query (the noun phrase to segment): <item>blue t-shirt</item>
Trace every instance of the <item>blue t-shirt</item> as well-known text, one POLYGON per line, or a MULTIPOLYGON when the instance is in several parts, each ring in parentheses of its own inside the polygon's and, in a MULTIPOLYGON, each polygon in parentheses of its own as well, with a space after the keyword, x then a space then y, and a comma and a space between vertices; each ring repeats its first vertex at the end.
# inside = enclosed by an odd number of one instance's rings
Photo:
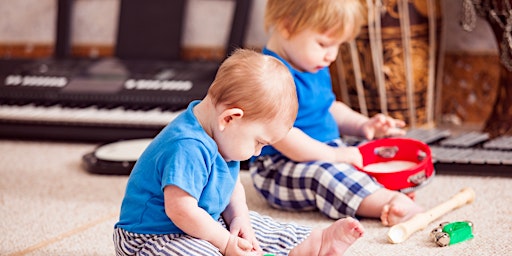
MULTIPOLYGON (((290 65, 287 61, 265 47, 263 53, 277 58, 287 66, 293 76, 297 93, 299 106, 298 113, 294 126, 313 138, 321 142, 326 142, 331 141, 340 137, 339 129, 335 120, 329 110, 335 99, 332 89, 331 79, 328 67, 322 69, 315 73, 305 72, 298 71, 290 65)), ((260 155, 269 155, 278 153, 277 150, 270 146, 265 146, 260 155)))
POLYGON ((213 219, 217 220, 228 205, 238 177, 240 165, 237 161, 227 162, 223 159, 214 140, 205 132, 194 115, 192 109, 199 101, 191 102, 186 111, 181 114, 161 131, 144 151, 137 161, 129 177, 124 198, 121 207, 120 220, 115 226, 130 232, 142 234, 176 234, 183 233, 168 217, 165 212, 163 189, 169 185, 175 185, 188 193, 198 201, 198 206, 208 212, 213 219))

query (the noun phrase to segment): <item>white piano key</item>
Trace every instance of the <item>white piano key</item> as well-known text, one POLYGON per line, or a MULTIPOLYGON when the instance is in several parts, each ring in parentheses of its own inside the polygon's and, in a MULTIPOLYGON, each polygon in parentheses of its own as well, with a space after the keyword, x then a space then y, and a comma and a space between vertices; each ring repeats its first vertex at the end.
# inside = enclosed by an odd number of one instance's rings
POLYGON ((148 111, 124 109, 123 107, 119 107, 112 109, 105 109, 94 106, 83 108, 75 108, 63 107, 58 105, 48 106, 39 106, 32 104, 22 106, 6 105, 0 105, 0 119, 9 120, 33 121, 63 123, 115 124, 164 126, 174 119, 177 115, 184 111, 163 111, 158 108, 152 109, 148 111))

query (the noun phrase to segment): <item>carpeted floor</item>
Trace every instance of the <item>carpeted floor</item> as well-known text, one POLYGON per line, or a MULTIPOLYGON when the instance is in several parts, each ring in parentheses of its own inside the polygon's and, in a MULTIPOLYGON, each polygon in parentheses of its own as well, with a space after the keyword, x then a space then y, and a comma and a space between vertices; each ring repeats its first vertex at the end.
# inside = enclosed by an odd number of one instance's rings
MULTIPOLYGON (((106 176, 89 174, 81 167, 81 156, 95 149, 95 144, 58 143, 0 140, 0 255, 113 255, 112 228, 117 218, 127 176, 106 176)), ((430 224, 424 229, 415 233, 405 242, 398 244, 391 244, 385 239, 389 228, 381 226, 379 221, 368 219, 361 220, 366 230, 365 236, 359 240, 347 251, 347 255, 512 255, 512 178, 481 177, 437 175, 428 185, 417 192, 417 201, 428 208, 433 207, 447 199, 465 187, 472 187, 476 193, 476 201, 447 214, 430 224), (459 221, 468 219, 474 223, 475 239, 446 247, 438 247, 429 238, 429 231, 442 221, 459 221)), ((269 208, 253 189, 247 171, 242 171, 241 176, 246 189, 250 209, 272 216, 277 219, 321 227, 327 225, 333 221, 316 212, 301 213, 279 211, 269 208)))

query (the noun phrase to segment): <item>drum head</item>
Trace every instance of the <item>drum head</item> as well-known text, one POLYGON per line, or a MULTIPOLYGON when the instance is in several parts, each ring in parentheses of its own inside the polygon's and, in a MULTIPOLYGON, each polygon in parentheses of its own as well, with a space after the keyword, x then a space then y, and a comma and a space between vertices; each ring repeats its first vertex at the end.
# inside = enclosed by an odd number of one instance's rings
POLYGON ((129 175, 135 163, 152 140, 152 138, 146 138, 144 139, 138 139, 119 141, 100 146, 92 152, 83 156, 83 160, 86 170, 92 173, 99 174, 122 175, 129 175))

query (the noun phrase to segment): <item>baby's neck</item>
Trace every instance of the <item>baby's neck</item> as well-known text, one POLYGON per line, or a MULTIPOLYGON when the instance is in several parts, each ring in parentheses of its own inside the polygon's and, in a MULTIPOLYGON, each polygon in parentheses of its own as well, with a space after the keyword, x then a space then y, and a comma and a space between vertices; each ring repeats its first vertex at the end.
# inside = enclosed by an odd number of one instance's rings
POLYGON ((281 40, 284 40, 278 32, 273 32, 270 37, 265 46, 267 49, 275 53, 281 57, 282 58, 288 61, 288 59, 283 49, 282 48, 281 40))
POLYGON ((282 42, 287 39, 283 37, 277 32, 273 32, 268 41, 265 47, 269 50, 273 52, 283 59, 295 69, 298 71, 303 72, 303 70, 302 70, 293 63, 285 50, 282 42))
POLYGON ((193 112, 198 121, 207 134, 211 137, 213 136, 212 125, 213 122, 215 117, 218 116, 214 113, 215 111, 215 107, 208 96, 207 96, 199 103, 193 108, 193 112))

